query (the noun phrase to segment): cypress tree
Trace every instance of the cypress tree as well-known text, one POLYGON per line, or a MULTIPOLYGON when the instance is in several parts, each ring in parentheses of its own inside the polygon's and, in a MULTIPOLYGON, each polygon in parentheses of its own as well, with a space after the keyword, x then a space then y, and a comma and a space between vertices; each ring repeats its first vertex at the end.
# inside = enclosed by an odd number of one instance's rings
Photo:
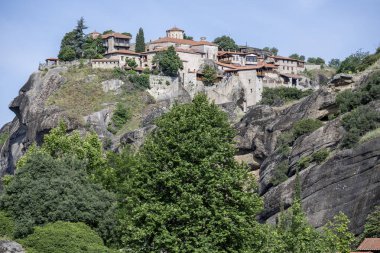
POLYGON ((136 44, 135 51, 138 52, 144 52, 145 50, 145 42, 144 33, 142 28, 139 28, 139 30, 136 36, 136 44))

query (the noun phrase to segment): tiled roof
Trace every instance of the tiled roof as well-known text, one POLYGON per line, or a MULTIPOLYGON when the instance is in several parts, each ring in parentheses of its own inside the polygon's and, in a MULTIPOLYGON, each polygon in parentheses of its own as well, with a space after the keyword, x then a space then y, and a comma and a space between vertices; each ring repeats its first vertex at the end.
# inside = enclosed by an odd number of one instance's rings
POLYGON ((115 59, 109 58, 111 59, 93 59, 92 62, 119 62, 119 59, 115 59))
POLYGON ((102 35, 103 40, 104 39, 108 39, 106 38, 112 37, 126 39, 131 39, 131 36, 119 33, 110 33, 102 35))
POLYGON ((298 75, 285 73, 280 73, 280 75, 284 76, 289 78, 300 79, 303 77, 298 75))
POLYGON ((115 50, 117 51, 112 51, 108 53, 104 54, 106 55, 115 54, 119 54, 134 55, 140 55, 140 54, 133 51, 127 50, 115 50))
POLYGON ((167 32, 172 31, 180 31, 184 32, 185 31, 181 29, 175 26, 167 30, 167 32))
POLYGON ((184 44, 193 46, 204 45, 214 45, 216 44, 206 41, 198 41, 182 39, 166 37, 163 37, 151 42, 151 44, 165 43, 169 42, 179 44, 184 44))
POLYGON ((246 53, 234 51, 218 51, 218 56, 229 55, 242 55, 253 54, 251 53, 246 53))
POLYGON ((365 238, 363 242, 361 243, 357 249, 357 250, 361 251, 366 250, 372 251, 373 250, 379 251, 380 249, 380 238, 365 238))
MULTIPOLYGON (((195 54, 206 54, 203 52, 201 52, 195 49, 189 48, 190 49, 182 48, 175 48, 175 51, 178 52, 188 53, 195 54)), ((159 48, 149 51, 143 52, 140 54, 147 54, 161 52, 167 50, 167 47, 161 47, 163 48, 159 48)))
POLYGON ((231 64, 222 63, 220 62, 216 62, 216 64, 225 67, 230 68, 230 70, 224 70, 228 72, 235 71, 252 70, 254 70, 264 68, 275 68, 277 67, 272 64, 267 64, 267 63, 249 66, 239 66, 231 64))

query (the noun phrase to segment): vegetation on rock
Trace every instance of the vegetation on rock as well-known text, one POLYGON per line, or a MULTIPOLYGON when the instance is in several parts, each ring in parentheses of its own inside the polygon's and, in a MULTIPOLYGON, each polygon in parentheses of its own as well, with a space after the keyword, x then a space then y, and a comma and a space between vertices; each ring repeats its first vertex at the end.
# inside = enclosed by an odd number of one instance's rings
POLYGON ((359 50, 355 53, 352 54, 342 61, 339 66, 337 72, 340 73, 356 73, 360 71, 363 71, 380 59, 380 46, 373 55, 368 52, 364 52, 360 50, 359 50))
POLYGON ((275 47, 265 47, 262 49, 271 53, 276 56, 277 56, 279 50, 275 47))
POLYGON ((365 238, 380 238, 380 206, 376 206, 372 213, 369 214, 366 220, 365 228, 362 237, 365 238))
POLYGON ((110 132, 115 133, 122 128, 131 117, 129 112, 127 108, 124 104, 120 103, 117 103, 115 111, 113 113, 111 120, 111 122, 107 128, 110 132))
POLYGON ((202 78, 203 83, 207 86, 212 86, 217 78, 217 73, 214 67, 210 66, 211 65, 206 65, 203 70, 202 75, 203 73, 203 80, 202 78))
POLYGON ((292 54, 288 57, 290 58, 302 61, 305 61, 305 56, 303 55, 299 55, 296 53, 292 54))
POLYGON ((9 238, 7 239, 13 238, 14 232, 14 221, 10 216, 9 214, 3 211, 0 211, 0 239, 3 238, 9 238))
POLYGON ((307 59, 307 63, 320 65, 324 65, 325 64, 325 60, 319 57, 310 57, 307 59))
POLYGON ((272 106, 286 102, 297 100, 310 95, 312 92, 312 90, 307 90, 303 91, 293 87, 288 88, 288 87, 271 88, 265 87, 264 87, 262 95, 261 104, 272 105, 272 106))

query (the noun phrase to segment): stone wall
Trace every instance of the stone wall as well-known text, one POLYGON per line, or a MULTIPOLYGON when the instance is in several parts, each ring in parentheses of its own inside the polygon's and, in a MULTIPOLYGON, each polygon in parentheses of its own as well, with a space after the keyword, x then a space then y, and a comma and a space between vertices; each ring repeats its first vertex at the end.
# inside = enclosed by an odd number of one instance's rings
POLYGON ((150 75, 150 87, 151 87, 148 91, 157 101, 168 100, 172 100, 178 97, 179 95, 179 79, 178 77, 174 77, 155 75, 150 75))
POLYGON ((317 70, 321 69, 321 65, 313 64, 305 64, 305 70, 313 70, 317 69, 317 70))

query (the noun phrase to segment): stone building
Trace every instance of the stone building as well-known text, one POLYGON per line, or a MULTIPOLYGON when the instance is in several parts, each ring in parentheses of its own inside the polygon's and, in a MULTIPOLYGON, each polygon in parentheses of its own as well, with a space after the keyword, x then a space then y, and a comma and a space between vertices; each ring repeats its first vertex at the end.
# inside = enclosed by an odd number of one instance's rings
POLYGON ((130 42, 131 36, 119 33, 111 33, 107 34, 101 35, 103 40, 103 45, 107 48, 106 53, 109 53, 113 51, 120 50, 128 50, 130 47, 130 42))
POLYGON ((297 74, 303 71, 305 68, 304 64, 305 62, 303 61, 287 57, 279 56, 270 56, 266 59, 268 63, 272 63, 278 66, 278 71, 281 73, 297 74))
POLYGON ((134 59, 138 66, 141 67, 142 67, 142 58, 141 54, 137 53, 133 51, 127 50, 116 50, 104 54, 105 58, 110 59, 118 59, 120 63, 120 67, 126 66, 125 65, 127 60, 130 59, 134 59))

